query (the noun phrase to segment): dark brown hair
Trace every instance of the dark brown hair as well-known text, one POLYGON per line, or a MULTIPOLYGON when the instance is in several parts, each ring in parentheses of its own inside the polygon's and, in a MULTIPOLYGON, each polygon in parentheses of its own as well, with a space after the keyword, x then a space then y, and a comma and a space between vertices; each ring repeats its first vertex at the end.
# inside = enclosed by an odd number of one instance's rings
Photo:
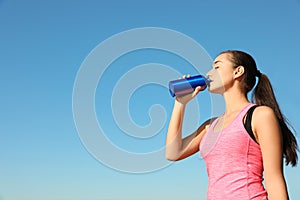
POLYGON ((257 68, 256 63, 252 56, 247 53, 241 51, 235 50, 228 50, 230 51, 225 51, 219 54, 227 53, 230 57, 230 60, 233 62, 235 67, 242 66, 244 67, 244 74, 242 78, 242 88, 246 95, 252 90, 256 83, 256 77, 258 77, 258 82, 252 94, 252 102, 258 105, 263 105, 272 108, 278 120, 280 126, 283 139, 283 152, 285 159, 286 165, 290 164, 296 167, 298 159, 297 152, 298 148, 297 141, 293 133, 294 130, 287 121, 283 115, 280 109, 277 101, 275 97, 273 89, 268 77, 260 72, 257 68))

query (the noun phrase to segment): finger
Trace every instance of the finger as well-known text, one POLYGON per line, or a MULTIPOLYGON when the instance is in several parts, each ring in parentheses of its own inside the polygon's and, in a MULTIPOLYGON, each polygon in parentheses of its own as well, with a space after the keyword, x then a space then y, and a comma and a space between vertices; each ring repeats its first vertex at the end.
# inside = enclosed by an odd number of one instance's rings
POLYGON ((187 78, 190 78, 191 77, 189 73, 187 76, 187 78))
POLYGON ((196 87, 193 93, 193 97, 197 95, 201 90, 201 88, 203 87, 200 86, 196 87))

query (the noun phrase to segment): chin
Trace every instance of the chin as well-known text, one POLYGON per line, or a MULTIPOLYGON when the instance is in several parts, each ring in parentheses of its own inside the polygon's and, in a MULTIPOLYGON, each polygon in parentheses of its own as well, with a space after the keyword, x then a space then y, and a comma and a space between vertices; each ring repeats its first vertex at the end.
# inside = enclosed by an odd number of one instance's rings
POLYGON ((210 87, 209 86, 208 91, 215 94, 223 94, 224 92, 224 87, 222 86, 220 87, 210 87))

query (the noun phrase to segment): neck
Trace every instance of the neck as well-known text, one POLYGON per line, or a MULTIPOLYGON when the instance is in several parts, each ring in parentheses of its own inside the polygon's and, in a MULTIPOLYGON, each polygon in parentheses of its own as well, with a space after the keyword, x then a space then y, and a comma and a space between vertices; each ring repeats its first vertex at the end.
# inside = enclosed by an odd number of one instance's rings
POLYGON ((236 89, 232 88, 232 90, 227 91, 223 93, 223 96, 225 101, 226 109, 225 114, 228 114, 233 113, 239 111, 246 106, 246 105, 250 103, 247 98, 240 90, 241 89, 236 89))

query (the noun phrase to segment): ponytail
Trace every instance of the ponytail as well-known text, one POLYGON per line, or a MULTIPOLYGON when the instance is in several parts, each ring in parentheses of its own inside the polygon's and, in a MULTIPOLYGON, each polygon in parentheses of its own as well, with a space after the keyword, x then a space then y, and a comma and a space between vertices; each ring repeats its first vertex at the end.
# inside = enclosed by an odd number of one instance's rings
POLYGON ((252 101, 258 105, 264 105, 269 107, 272 108, 276 115, 280 126, 283 139, 283 154, 285 158, 285 162, 288 166, 290 163, 293 167, 297 165, 298 158, 297 153, 298 148, 297 141, 293 133, 294 129, 290 126, 286 119, 283 115, 280 109, 274 94, 274 92, 270 82, 268 78, 265 74, 261 74, 259 71, 258 78, 258 82, 252 94, 252 101))

